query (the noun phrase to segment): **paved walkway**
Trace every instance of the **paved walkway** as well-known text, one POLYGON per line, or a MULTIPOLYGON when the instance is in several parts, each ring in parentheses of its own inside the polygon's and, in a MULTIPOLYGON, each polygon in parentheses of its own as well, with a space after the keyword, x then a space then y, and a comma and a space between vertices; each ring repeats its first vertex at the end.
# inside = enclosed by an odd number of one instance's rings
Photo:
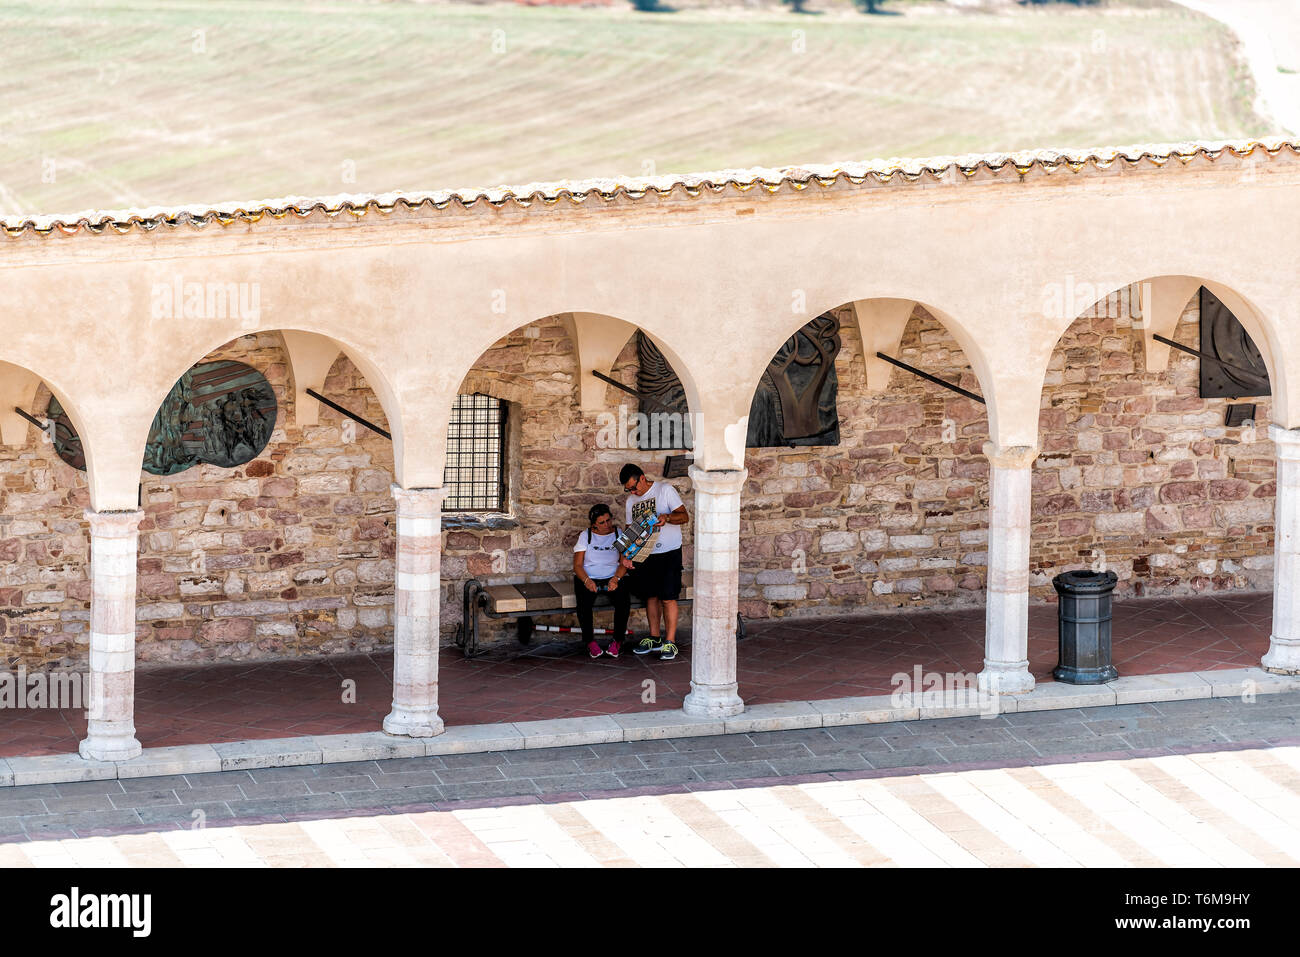
MULTIPOLYGON (((566 828, 600 831, 598 862, 651 862, 656 829, 717 827, 716 817, 770 798, 746 795, 750 788, 780 786, 773 806, 782 814, 816 813, 798 829, 777 828, 776 862, 800 862, 779 844, 795 847, 844 801, 858 809, 846 817, 881 815, 869 835, 857 830, 870 851, 849 842, 816 864, 848 857, 863 862, 976 862, 1185 863, 1203 860, 1191 851, 1176 860, 1150 843, 1172 842, 1171 834, 1219 833, 1243 849, 1236 862, 1295 863, 1300 860, 1300 692, 1259 696, 1254 702, 1217 698, 1060 711, 598 745, 9 788, 0 793, 0 843, 23 844, 26 850, 0 849, 0 866, 15 862, 86 862, 251 863, 250 852, 269 863, 342 863, 392 853, 390 862, 572 862, 545 840, 566 828), (900 835, 918 827, 978 831, 965 851, 940 855, 930 843, 904 849, 900 835), (1063 831, 1091 833, 1086 852, 1059 844, 1063 831), (1110 819, 1111 837, 1098 837, 1099 816, 1110 819), (498 827, 523 837, 481 834, 498 827), (1039 838, 1057 846, 1054 859, 1039 838), (1007 843, 1007 828, 1023 843, 1007 843), (986 859, 974 846, 998 853, 986 859), (1131 844, 1142 835, 1142 854, 1131 844)), ((733 863, 762 863, 744 839, 733 863)), ((868 823, 842 821, 841 838, 868 823)))
MULTIPOLYGON (((246 664, 219 664, 143 669, 137 674, 136 723, 139 740, 149 747, 378 730, 392 703, 391 653, 246 664)), ((891 675, 921 666, 924 672, 978 673, 983 659, 984 609, 979 607, 951 612, 906 611, 884 615, 752 622, 739 648, 738 675, 742 696, 749 705, 892 693, 891 675)), ((512 641, 484 658, 466 661, 456 649, 444 650, 440 664, 440 711, 449 726, 680 709, 690 681, 689 649, 672 663, 630 655, 591 661, 570 642, 523 650, 512 641)), ((1163 674, 1256 666, 1268 648, 1272 606, 1271 593, 1172 599, 1143 599, 1114 605, 1114 658, 1121 675, 1163 674)), ((86 733, 82 711, 0 710, 0 757, 72 753, 86 733)), ((1048 681, 1057 662, 1056 606, 1039 604, 1030 608, 1030 666, 1038 681, 1048 681)))

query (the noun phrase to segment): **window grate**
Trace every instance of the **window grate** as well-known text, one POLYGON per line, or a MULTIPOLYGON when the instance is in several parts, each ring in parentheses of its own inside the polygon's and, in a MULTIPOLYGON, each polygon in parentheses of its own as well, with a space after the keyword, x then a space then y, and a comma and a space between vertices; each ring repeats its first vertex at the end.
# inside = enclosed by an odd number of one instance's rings
POLYGON ((447 459, 443 483, 448 490, 443 507, 444 511, 501 511, 504 507, 504 463, 506 412, 504 403, 493 397, 477 393, 470 395, 457 395, 449 425, 447 459))

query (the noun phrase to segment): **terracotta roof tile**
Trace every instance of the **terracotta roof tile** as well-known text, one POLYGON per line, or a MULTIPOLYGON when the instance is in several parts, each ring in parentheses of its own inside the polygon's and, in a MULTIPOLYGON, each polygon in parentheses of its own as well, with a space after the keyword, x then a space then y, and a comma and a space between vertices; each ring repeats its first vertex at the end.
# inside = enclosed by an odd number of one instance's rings
POLYGON ((896 158, 779 168, 757 168, 648 177, 604 178, 485 188, 286 198, 248 203, 224 203, 213 206, 157 207, 112 211, 90 211, 67 216, 0 217, 0 226, 9 237, 117 233, 188 227, 199 230, 218 225, 304 219, 319 212, 331 219, 358 219, 373 214, 386 215, 397 209, 431 213, 454 208, 466 209, 571 205, 586 203, 635 203, 650 195, 695 198, 705 194, 794 191, 841 186, 880 186, 996 180, 1009 174, 1008 166, 1020 180, 1067 171, 1077 173, 1117 171, 1146 167, 1156 169, 1214 165, 1227 153, 1236 160, 1300 157, 1300 140, 1273 139, 1143 145, 1072 150, 1043 149, 1017 152, 920 158, 896 158))

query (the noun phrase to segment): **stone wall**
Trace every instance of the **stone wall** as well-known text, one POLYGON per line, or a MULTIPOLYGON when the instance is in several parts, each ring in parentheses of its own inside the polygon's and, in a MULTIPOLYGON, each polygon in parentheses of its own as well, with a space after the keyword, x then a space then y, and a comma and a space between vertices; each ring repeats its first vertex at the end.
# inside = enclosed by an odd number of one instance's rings
MULTIPOLYGON (((390 644, 394 546, 391 443, 323 408, 318 426, 298 426, 280 336, 261 332, 238 339, 204 358, 239 360, 267 377, 279 400, 276 429, 259 457, 234 470, 202 465, 165 478, 144 474, 138 567, 137 654, 141 662, 264 657, 366 650, 390 644)), ((85 660, 89 611, 88 534, 82 512, 89 502, 83 474, 64 464, 34 428, 28 448, 0 450, 5 495, 0 505, 0 612, 5 629, 0 647, 11 668, 21 662, 29 668, 85 660)), ((384 411, 351 362, 340 355, 324 384, 324 393, 383 427, 384 411)), ((34 406, 42 414, 49 399, 43 389, 34 406)))
MULTIPOLYGON (((842 346, 837 361, 841 445, 826 448, 748 449, 745 461, 751 477, 742 497, 740 611, 747 619, 888 609, 904 606, 957 606, 983 602, 988 466, 981 449, 988 440, 987 417, 983 405, 895 368, 885 391, 868 393, 862 344, 849 306, 834 311, 840 319, 842 346)), ((935 319, 918 306, 906 327, 897 358, 978 394, 980 387, 959 346, 935 319)))
MULTIPOLYGON (((624 463, 635 462, 653 478, 660 478, 667 451, 644 451, 626 446, 617 424, 620 404, 626 420, 635 423, 636 399, 610 386, 606 389, 606 414, 582 413, 579 408, 574 344, 563 317, 551 317, 514 331, 484 353, 462 384, 460 392, 482 392, 506 401, 511 419, 509 516, 444 516, 443 591, 444 632, 460 623, 462 587, 469 577, 496 581, 562 577, 572 574, 572 546, 586 525, 589 506, 602 501, 610 506, 620 527, 623 523, 623 494, 617 478, 624 463)), ((635 388, 637 364, 634 336, 617 359, 610 377, 635 388)), ((480 641, 512 633, 512 627, 481 620, 480 641)), ((672 480, 692 514, 694 505, 688 478, 672 480)), ((684 528, 684 559, 690 568, 693 531, 684 528)), ((609 612, 598 613, 596 625, 608 627, 609 612)), ((643 612, 634 612, 633 627, 644 628, 643 612)), ((689 609, 683 606, 682 625, 689 625, 689 609)), ((564 623, 566 619, 548 618, 547 623, 564 623)))
MULTIPOLYGON (((142 663, 287 656, 377 649, 391 645, 394 536, 391 443, 323 408, 318 426, 298 426, 281 340, 275 332, 244 336, 205 358, 235 358, 263 371, 280 399, 279 419, 270 444, 256 460, 232 471, 204 465, 168 478, 145 476, 140 540, 138 654, 142 663)), ((1254 431, 1223 427, 1225 401, 1198 398, 1198 360, 1175 351, 1166 372, 1147 374, 1126 291, 1104 301, 1074 322, 1055 349, 1042 399, 1040 456, 1034 467, 1032 598, 1052 601, 1051 576, 1065 569, 1103 563, 1120 574, 1120 595, 1271 588, 1274 466, 1266 429, 1269 401, 1261 398, 1254 431)), ((840 309, 843 347, 837 360, 841 445, 828 448, 750 449, 741 518, 740 610, 750 619, 973 605, 984 602, 988 480, 985 407, 895 368, 884 391, 867 392, 862 342, 847 307, 840 309)), ((636 400, 609 386, 604 417, 579 411, 574 346, 563 316, 518 329, 486 351, 465 380, 461 391, 491 394, 508 402, 510 504, 504 515, 446 514, 442 567, 444 639, 461 623, 461 587, 468 578, 518 581, 569 575, 573 544, 591 503, 608 502, 621 522, 620 466, 633 460, 657 478, 667 451, 641 451, 609 439, 611 418, 636 412, 636 400)), ((62 463, 33 427, 27 448, 0 448, 0 656, 29 668, 85 660, 89 597, 85 477, 62 463)), ((977 392, 979 384, 955 340, 920 306, 907 324, 898 355, 904 361, 977 392)), ((382 426, 384 411, 353 365, 341 355, 330 372, 324 393, 382 426)), ((1193 300, 1176 329, 1176 341, 1196 345, 1199 310, 1193 300)), ((619 382, 635 384, 635 343, 630 341, 612 370, 619 382)), ((509 635, 509 623, 485 626, 483 639, 509 635)), ((689 479, 674 483, 694 515, 689 479)), ((49 395, 42 390, 34 409, 43 413, 49 395)), ((687 526, 686 562, 690 568, 692 529, 687 526)))
MULTIPOLYGON (((1209 590, 1271 590, 1275 461, 1267 433, 1270 399, 1256 398, 1255 428, 1225 428, 1227 400, 1199 398, 1199 359, 1174 350, 1166 372, 1147 373, 1141 337, 1127 288, 1096 304, 1072 324, 1053 351, 1042 399, 1039 457, 1034 465, 1031 600, 1055 601, 1051 577, 1074 567, 1110 568, 1120 577, 1116 595, 1192 594, 1209 590)), ((842 444, 836 448, 748 450, 749 486, 742 504, 741 611, 753 618, 982 603, 985 577, 988 470, 982 451, 988 421, 980 405, 897 369, 883 392, 866 393, 861 346, 847 309, 841 310, 843 347, 838 362, 842 444)), ((976 392, 980 387, 959 348, 938 322, 918 306, 906 328, 898 355, 903 361, 976 392)), ((1194 347, 1199 343, 1199 305, 1193 298, 1176 326, 1175 341, 1194 347)))
MULTIPOLYGON (((1117 595, 1182 594, 1225 589, 1270 590, 1272 586, 1275 467, 1273 444, 1268 438, 1270 397, 1242 399, 1257 406, 1254 428, 1225 428, 1225 411, 1231 400, 1199 398, 1199 358, 1172 349, 1166 372, 1146 372, 1140 332, 1134 330, 1128 290, 1104 300, 1075 321, 1057 346, 1049 366, 1040 419, 1040 455, 1034 466, 1031 594, 1038 598, 1055 598, 1049 579, 1063 569, 1106 565, 1120 577, 1117 595)), ((1199 303, 1192 299, 1170 339, 1193 348, 1199 347, 1199 303)))

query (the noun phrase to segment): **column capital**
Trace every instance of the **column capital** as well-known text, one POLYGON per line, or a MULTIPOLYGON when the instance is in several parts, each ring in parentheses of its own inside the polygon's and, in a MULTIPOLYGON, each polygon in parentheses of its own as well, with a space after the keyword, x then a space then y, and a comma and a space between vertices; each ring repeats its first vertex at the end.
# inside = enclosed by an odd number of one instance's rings
POLYGON ((443 502, 448 490, 444 487, 405 489, 396 484, 391 484, 390 490, 397 503, 399 515, 430 517, 440 516, 443 502))
POLYGON ((1277 458, 1300 459, 1300 429, 1287 429, 1273 422, 1268 428, 1269 437, 1275 444, 1277 458))
POLYGON ((689 468, 688 473, 695 491, 718 495, 738 493, 742 490, 748 476, 748 469, 730 470, 706 470, 698 468, 693 464, 689 468))
POLYGON ((1034 446, 1006 446, 1000 447, 991 442, 984 444, 982 451, 993 467, 1008 469, 1023 469, 1030 468, 1038 455, 1038 449, 1034 446))
POLYGON ((143 510, 97 511, 87 508, 83 513, 89 523, 91 534, 96 537, 107 538, 127 538, 137 533, 139 524, 144 516, 143 510))

